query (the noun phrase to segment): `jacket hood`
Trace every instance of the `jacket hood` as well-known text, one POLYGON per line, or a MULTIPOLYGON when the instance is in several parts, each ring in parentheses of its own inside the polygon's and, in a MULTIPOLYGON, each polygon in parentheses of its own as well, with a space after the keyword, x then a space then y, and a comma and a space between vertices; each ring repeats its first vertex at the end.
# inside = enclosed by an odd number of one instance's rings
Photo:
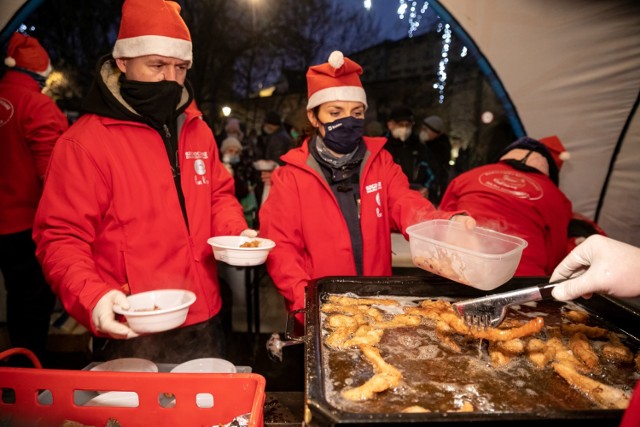
MULTIPOLYGON (((299 166, 303 166, 306 162, 309 155, 309 149, 308 145, 311 138, 307 138, 300 147, 292 149, 282 156, 281 159, 286 163, 299 166)), ((383 137, 365 137, 363 139, 369 153, 365 158, 372 156, 375 156, 383 149, 387 139, 383 137)))
MULTIPOLYGON (((149 123, 146 119, 135 111, 123 98, 120 92, 120 86, 119 79, 122 74, 111 55, 107 55, 99 60, 96 72, 97 74, 82 104, 81 109, 82 113, 91 113, 115 119, 133 121, 144 123, 149 123)), ((190 84, 185 80, 184 87, 181 99, 176 111, 182 112, 187 108, 193 99, 193 93, 190 84)))

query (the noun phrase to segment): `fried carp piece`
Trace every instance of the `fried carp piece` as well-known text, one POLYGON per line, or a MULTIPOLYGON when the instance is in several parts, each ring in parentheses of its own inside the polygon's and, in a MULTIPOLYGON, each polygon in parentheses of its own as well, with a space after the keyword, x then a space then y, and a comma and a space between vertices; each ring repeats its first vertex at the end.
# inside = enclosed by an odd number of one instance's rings
POLYGON ((449 325, 456 333, 490 341, 507 341, 535 334, 539 332, 544 326, 544 319, 541 317, 537 317, 519 326, 507 329, 499 328, 491 328, 482 329, 470 328, 453 310, 451 303, 441 300, 425 300, 420 303, 420 307, 407 307, 404 311, 408 314, 414 314, 438 321, 443 321, 449 325))
POLYGON ((493 366, 500 367, 509 363, 513 357, 523 353, 525 350, 525 342, 518 338, 510 341, 494 341, 489 343, 488 351, 490 359, 493 365, 493 366))
POLYGON ((591 372, 597 373, 601 371, 601 369, 598 357, 585 334, 579 332, 572 335, 569 340, 569 347, 576 358, 582 362, 591 372))
POLYGON ((353 334, 351 338, 345 340, 342 345, 342 348, 348 348, 363 345, 375 346, 379 343, 384 333, 384 329, 377 329, 369 325, 361 325, 353 334))
POLYGON ((589 326, 582 324, 579 323, 575 324, 562 324, 562 332, 568 336, 570 336, 576 333, 582 333, 590 338, 601 338, 607 335, 608 330, 600 327, 589 326))
POLYGON ((371 323, 371 326, 375 328, 386 329, 405 327, 415 326, 419 326, 422 321, 422 317, 417 315, 403 314, 399 314, 394 316, 388 320, 380 321, 371 323))
POLYGON ((608 332, 607 337, 609 338, 609 342, 604 344, 601 351, 604 358, 610 361, 620 363, 630 363, 633 359, 633 354, 630 349, 623 344, 617 334, 613 332, 608 332))
POLYGON ((585 374, 590 372, 590 369, 582 363, 564 343, 560 337, 553 337, 546 341, 547 346, 552 347, 554 353, 553 361, 570 366, 577 371, 585 374))
POLYGON ((404 307, 404 313, 409 314, 417 315, 434 320, 440 320, 442 314, 449 311, 453 313, 453 309, 451 303, 443 300, 425 300, 420 303, 419 307, 404 307))
POLYGON ((541 317, 537 317, 521 325, 521 326, 508 329, 494 328, 489 327, 485 329, 471 328, 459 317, 454 312, 446 312, 441 315, 442 320, 448 323, 457 333, 470 336, 479 339, 485 339, 489 341, 508 341, 536 334, 544 327, 544 319, 541 317))
POLYGON ((563 317, 571 321, 571 322, 583 324, 589 319, 589 314, 583 311, 575 310, 570 310, 562 313, 563 317))
POLYGON ((392 299, 364 298, 358 298, 342 296, 334 295, 330 295, 328 298, 328 302, 336 304, 345 306, 352 305, 373 305, 394 306, 398 306, 400 305, 398 301, 392 299))
POLYGON ((630 394, 615 387, 607 385, 577 372, 574 367, 569 364, 558 362, 552 364, 553 369, 570 385, 581 393, 589 400, 600 407, 606 409, 626 409, 630 400, 630 394))
POLYGON ((357 329, 356 325, 354 327, 341 327, 334 330, 327 336, 325 340, 325 344, 330 347, 336 349, 346 349, 345 343, 357 329))
POLYGON ((398 386, 403 378, 402 374, 398 369, 384 361, 378 349, 374 347, 366 345, 361 345, 359 347, 367 361, 372 365, 374 372, 374 376, 358 387, 348 389, 341 392, 342 396, 347 400, 358 401, 368 400, 374 397, 378 393, 389 389, 398 386))
POLYGON ((528 341, 526 348, 527 353, 530 361, 536 366, 541 369, 545 367, 550 362, 554 360, 556 352, 556 348, 547 344, 546 342, 537 338, 533 338, 528 341))
POLYGON ((440 344, 444 346, 457 353, 461 353, 461 348, 455 341, 452 336, 454 331, 447 323, 441 320, 437 320, 435 329, 436 337, 440 340, 440 344))
POLYGON ((327 316, 325 322, 325 326, 329 329, 334 329, 346 327, 349 328, 356 328, 361 325, 367 323, 367 322, 363 314, 361 313, 356 315, 334 314, 327 316))
POLYGON ((375 308, 368 305, 343 305, 331 303, 322 304, 321 311, 325 313, 337 313, 347 315, 357 316, 361 315, 365 315, 370 317, 377 321, 381 321, 385 319, 384 318, 383 313, 379 310, 375 308))
POLYGON ((450 412, 472 412, 474 411, 474 407, 473 406, 470 402, 466 401, 464 401, 461 407, 454 411, 447 411, 450 412))
POLYGON ((400 411, 402 413, 428 413, 432 412, 430 410, 418 405, 414 405, 405 408, 400 411))

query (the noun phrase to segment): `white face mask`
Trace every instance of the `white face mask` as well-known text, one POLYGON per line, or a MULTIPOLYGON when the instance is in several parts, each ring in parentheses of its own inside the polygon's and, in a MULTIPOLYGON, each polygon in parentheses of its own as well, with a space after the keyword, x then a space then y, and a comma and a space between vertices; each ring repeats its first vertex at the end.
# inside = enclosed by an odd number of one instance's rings
POLYGON ((391 132, 392 136, 397 139, 404 142, 405 141, 410 137, 412 129, 409 127, 395 127, 391 132))
POLYGON ((228 153, 225 153, 222 158, 222 162, 225 163, 230 164, 234 164, 238 163, 240 159, 239 155, 232 154, 228 153))
POLYGON ((429 133, 426 131, 420 131, 419 136, 419 138, 420 142, 424 143, 429 140, 429 133))

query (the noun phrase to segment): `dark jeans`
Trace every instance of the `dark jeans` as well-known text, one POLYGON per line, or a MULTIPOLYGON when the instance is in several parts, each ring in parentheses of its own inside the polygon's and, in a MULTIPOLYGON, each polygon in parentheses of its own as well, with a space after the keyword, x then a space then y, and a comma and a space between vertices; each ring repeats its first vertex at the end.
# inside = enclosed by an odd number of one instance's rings
POLYGON ((126 340, 94 338, 94 348, 93 361, 103 361, 126 357, 134 357, 147 359, 157 363, 164 363, 179 364, 193 359, 214 357, 221 358, 226 358, 226 340, 220 316, 218 315, 204 322, 155 334, 149 334, 126 340))
POLYGON ((46 345, 49 329, 51 315, 55 302, 55 297, 50 287, 44 278, 41 267, 35 256, 35 245, 31 237, 31 230, 26 230, 21 232, 7 235, 0 235, 0 265, 7 292, 7 323, 10 341, 13 347, 24 347, 33 351, 42 361, 45 356, 46 345))

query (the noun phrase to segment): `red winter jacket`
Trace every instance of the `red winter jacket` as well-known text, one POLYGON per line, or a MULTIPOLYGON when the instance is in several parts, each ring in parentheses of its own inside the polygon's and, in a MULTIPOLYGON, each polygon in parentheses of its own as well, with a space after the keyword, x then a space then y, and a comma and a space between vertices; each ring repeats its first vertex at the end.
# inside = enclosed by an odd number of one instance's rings
POLYGON ((160 288, 187 289, 196 292, 197 300, 190 310, 184 326, 204 321, 217 314, 221 307, 221 300, 212 248, 205 242, 213 235, 237 235, 247 227, 241 207, 235 197, 233 180, 220 161, 213 135, 194 106, 185 111, 186 117, 179 136, 180 169, 189 226, 188 232, 182 213, 166 151, 159 133, 145 124, 90 114, 81 117, 60 139, 54 149, 34 227, 34 238, 37 244, 37 254, 48 280, 70 314, 81 323, 97 333, 91 321, 91 312, 99 299, 109 290, 120 289, 132 294, 160 288))
MULTIPOLYGON (((275 241, 276 245, 269 255, 267 262, 268 271, 276 286, 284 297, 289 311, 305 307, 305 287, 310 279, 326 276, 355 276, 356 270, 349 231, 337 201, 314 158, 308 154, 308 139, 301 147, 291 150, 281 158, 287 163, 273 172, 270 194, 260 211, 260 235, 275 241)), ((407 236, 405 231, 408 226, 425 220, 451 218, 455 213, 437 211, 430 202, 416 191, 410 190, 407 178, 388 152, 382 149, 387 138, 363 138, 368 150, 363 161, 360 178, 361 210, 361 226, 363 242, 363 275, 368 276, 391 276, 391 230, 399 230, 407 236)))
POLYGON ((568 239, 568 224, 572 214, 571 203, 546 175, 539 173, 521 172, 504 163, 494 163, 475 168, 458 176, 449 184, 439 207, 444 210, 464 209, 477 220, 477 225, 523 238, 528 241, 515 275, 520 276, 546 276, 551 274, 556 266, 564 257, 568 239))
POLYGON ((30 76, 22 72, 8 70, 0 82, 0 140, 2 144, 0 159, 0 235, 9 234, 31 229, 42 190, 42 182, 53 146, 58 138, 68 127, 67 119, 50 97, 41 93, 39 84, 30 76))

